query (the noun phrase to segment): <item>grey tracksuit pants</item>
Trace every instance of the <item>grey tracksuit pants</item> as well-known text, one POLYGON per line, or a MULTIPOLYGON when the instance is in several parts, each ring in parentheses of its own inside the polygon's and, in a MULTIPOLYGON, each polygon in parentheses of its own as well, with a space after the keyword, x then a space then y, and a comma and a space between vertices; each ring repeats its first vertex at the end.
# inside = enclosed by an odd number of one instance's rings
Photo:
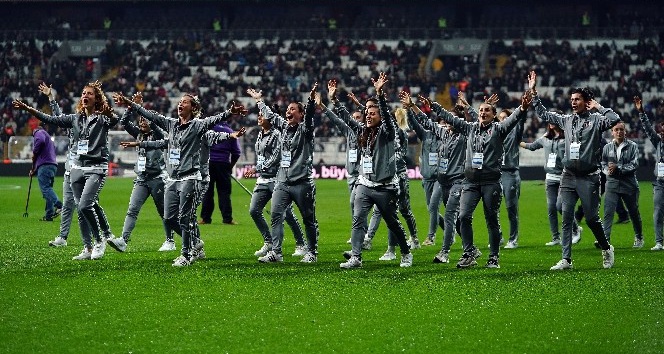
POLYGON ((654 204, 654 217, 653 215, 655 234, 655 241, 659 243, 664 243, 664 236, 663 232, 664 226, 664 180, 657 180, 653 182, 654 204))
MULTIPOLYGON (((406 174, 402 174, 399 179, 398 202, 398 208, 399 212, 405 220, 411 236, 413 237, 417 237, 417 228, 415 219, 411 208, 409 192, 409 180, 406 174)), ((368 230, 367 237, 373 239, 377 230, 382 217, 380 209, 376 207, 373 211, 368 230)), ((388 247, 395 247, 399 242, 390 236, 390 232, 388 230, 388 247)))
POLYGON ((131 234, 135 226, 138 215, 142 207, 149 196, 152 196, 153 201, 159 214, 162 219, 167 241, 171 235, 171 230, 169 225, 164 221, 164 181, 160 176, 149 180, 134 180, 134 184, 130 198, 128 210, 124 222, 122 238, 129 243, 131 234))
POLYGON ((372 188, 362 185, 357 185, 355 189, 355 198, 353 214, 352 237, 351 235, 352 255, 361 257, 364 234, 366 227, 368 214, 374 205, 380 212, 383 216, 392 236, 399 245, 402 254, 409 254, 410 250, 406 240, 405 232, 398 218, 397 212, 398 200, 397 188, 390 186, 384 186, 372 188))
MULTIPOLYGON (((264 184, 256 184, 253 190, 249 212, 265 243, 272 244, 273 242, 270 228, 263 215, 263 211, 267 203, 271 200, 275 185, 275 182, 272 182, 264 184)), ((291 229, 294 235, 296 245, 304 245, 304 235, 300 224, 293 212, 292 204, 287 207, 285 214, 285 220, 291 229)))
POLYGON ((292 203, 295 203, 299 210, 302 217, 307 239, 308 252, 317 254, 317 244, 319 232, 317 219, 315 213, 315 204, 316 188, 313 180, 304 180, 290 185, 286 183, 276 182, 272 196, 271 225, 272 233, 272 248, 275 253, 281 254, 284 235, 284 228, 283 224, 287 210, 292 207, 292 203))
POLYGON ((193 239, 195 235, 196 209, 201 193, 201 180, 189 179, 188 180, 172 181, 167 180, 165 184, 164 207, 164 218, 168 224, 174 231, 182 236, 182 249, 181 254, 188 259, 190 258, 193 239))
MULTIPOLYGON (((558 213, 562 214, 562 199, 560 195, 560 181, 550 180, 545 180, 546 187, 547 207, 550 230, 552 236, 552 240, 561 240, 558 224, 558 213)), ((578 224, 575 218, 573 221, 572 232, 575 233, 578 231, 578 224)))
POLYGON ((629 214, 629 218, 632 220, 632 224, 635 236, 638 239, 643 239, 642 226, 642 222, 639 210, 639 198, 640 192, 638 189, 631 193, 627 193, 617 192, 607 189, 604 198, 604 218, 602 222, 604 233, 608 242, 610 243, 614 215, 616 211, 617 206, 621 199, 625 202, 625 206, 629 214))
POLYGON ((439 188, 442 201, 445 206, 445 212, 444 217, 445 223, 443 243, 441 250, 445 251, 449 251, 453 242, 455 230, 457 229, 456 224, 457 225, 460 206, 460 201, 463 185, 461 180, 459 180, 450 185, 440 186, 439 188))
POLYGON ((600 194, 600 178, 599 174, 576 176, 564 170, 562 175, 560 191, 562 200, 562 258, 571 260, 572 255, 571 251, 574 214, 576 203, 580 199, 586 218, 586 222, 599 244, 601 249, 606 250, 610 247, 604 233, 601 220, 599 216, 600 194))
POLYGON ((422 184, 425 195, 425 199, 429 215, 429 226, 427 236, 431 241, 435 239, 436 232, 439 225, 444 231, 445 225, 445 221, 439 210, 442 194, 435 195, 435 191, 439 184, 436 177, 433 179, 423 179, 422 184))
POLYGON ((500 232, 500 227, 498 218, 502 196, 502 187, 499 181, 483 185, 464 181, 462 187, 462 191, 460 199, 460 208, 459 213, 461 237, 463 245, 464 253, 472 253, 474 247, 474 238, 472 225, 473 213, 482 198, 485 218, 489 235, 490 256, 499 256, 500 232))
POLYGON ((501 176, 501 182, 503 190, 505 205, 507 210, 510 227, 509 241, 515 242, 518 241, 519 231, 519 218, 518 205, 520 194, 520 188, 521 182, 519 170, 510 171, 508 170, 503 170, 501 176))
POLYGON ((71 188, 73 193, 75 202, 78 207, 78 213, 79 225, 83 242, 86 247, 92 248, 92 236, 98 242, 102 242, 100 231, 100 223, 108 222, 106 220, 102 221, 98 219, 98 214, 103 216, 105 220, 105 214, 97 202, 99 194, 105 182, 106 176, 105 172, 95 171, 85 171, 78 169, 71 169, 70 176, 71 188), (90 230, 86 229, 86 222, 90 230))

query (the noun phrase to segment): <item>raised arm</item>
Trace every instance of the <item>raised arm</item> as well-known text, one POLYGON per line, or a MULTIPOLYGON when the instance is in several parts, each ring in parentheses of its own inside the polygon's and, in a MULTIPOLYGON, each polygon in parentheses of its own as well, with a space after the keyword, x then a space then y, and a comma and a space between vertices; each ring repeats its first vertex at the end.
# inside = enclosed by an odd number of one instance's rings
POLYGON ((544 147, 542 143, 542 137, 540 137, 533 142, 531 143, 520 142, 519 145, 520 147, 531 151, 535 151, 544 147))
POLYGON ((232 139, 236 139, 241 136, 243 136, 246 131, 246 127, 242 127, 240 130, 230 133, 222 132, 218 132, 211 130, 206 131, 203 135, 203 141, 205 141, 208 146, 214 145, 219 143, 225 140, 232 139))
POLYGON ((315 101, 318 106, 322 111, 322 115, 326 117, 335 124, 342 133, 347 136, 350 128, 347 123, 342 120, 339 116, 327 108, 322 102, 321 96, 318 92, 316 95, 315 101))
POLYGON ((606 108, 602 106, 594 99, 592 99, 589 104, 590 109, 596 109, 602 117, 599 120, 599 127, 602 131, 610 129, 614 126, 621 121, 621 120, 618 114, 614 112, 611 108, 606 108))
POLYGON ((523 130, 523 122, 527 116, 527 111, 532 101, 532 97, 529 90, 522 95, 521 104, 518 108, 514 110, 510 116, 498 124, 500 130, 504 138, 518 123, 522 122, 519 126, 522 132, 523 130))
POLYGON ((313 86, 309 96, 307 104, 305 108, 304 122, 307 134, 312 138, 314 133, 314 117, 316 109, 316 105, 314 101, 318 85, 317 81, 313 86))
MULTIPOLYGON (((426 137, 426 129, 430 130, 428 126, 426 128, 415 118, 415 114, 414 110, 416 106, 412 101, 410 94, 404 91, 399 92, 399 97, 403 107, 407 110, 407 117, 409 124, 416 133, 420 141, 424 141, 426 137)), ((428 120, 426 116, 424 116, 425 120, 428 120)), ((418 107, 417 110, 421 113, 418 107)))
POLYGON ((654 146, 657 146, 662 140, 660 136, 653 127, 652 123, 643 108, 641 98, 636 95, 633 99, 637 110, 639 113, 639 118, 643 125, 644 130, 646 134, 654 146))
POLYGON ((134 111, 148 120, 155 123, 163 129, 167 130, 170 122, 177 123, 178 119, 170 118, 166 117, 154 111, 147 110, 141 105, 132 101, 125 96, 119 93, 113 93, 113 99, 118 105, 123 104, 134 110, 134 111))
POLYGON ((49 101, 49 105, 53 116, 58 116, 62 114, 61 108, 60 107, 56 100, 56 98, 54 94, 52 89, 52 85, 47 86, 46 84, 42 82, 39 86, 39 91, 43 94, 48 97, 49 101))
POLYGON ((227 110, 219 114, 201 119, 201 120, 207 129, 211 129, 217 124, 228 120, 231 116, 236 115, 245 116, 248 112, 246 108, 242 105, 238 104, 236 101, 232 101, 231 107, 227 110))
POLYGON ((73 127, 73 123, 77 116, 76 114, 65 115, 61 114, 56 116, 46 114, 34 108, 29 106, 22 102, 18 100, 14 100, 12 104, 15 109, 24 110, 43 122, 65 128, 69 128, 73 127))
POLYGON ((395 119, 392 115, 387 104, 386 99, 384 93, 382 89, 384 84, 388 82, 387 75, 383 72, 381 72, 378 79, 371 78, 377 93, 378 97, 378 101, 379 109, 385 130, 388 136, 392 140, 396 138, 396 124, 395 119))
POLYGON ((553 112, 549 112, 546 107, 543 106, 537 94, 536 88, 536 73, 533 71, 531 71, 528 76, 528 82, 529 90, 532 96, 532 104, 538 117, 544 122, 553 124, 564 130, 564 117, 557 113, 553 112))
POLYGON ((271 122, 274 127, 278 129, 284 129, 287 124, 286 120, 278 114, 272 111, 264 102, 262 96, 262 91, 249 88, 246 92, 255 100, 259 110, 264 118, 271 122))
POLYGON ((471 124, 457 117, 446 110, 442 106, 436 102, 433 102, 431 106, 432 109, 435 114, 453 127, 457 131, 465 135, 468 135, 471 125, 471 124))

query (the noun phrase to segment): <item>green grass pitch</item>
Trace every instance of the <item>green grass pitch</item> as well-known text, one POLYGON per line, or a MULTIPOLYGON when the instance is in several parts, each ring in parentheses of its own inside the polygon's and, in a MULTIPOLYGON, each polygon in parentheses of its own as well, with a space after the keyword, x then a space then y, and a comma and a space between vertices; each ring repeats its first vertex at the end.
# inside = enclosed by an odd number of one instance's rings
MULTIPOLYGON (((320 227, 319 263, 307 265, 290 256, 294 246, 290 231, 286 227, 285 258, 282 264, 259 264, 253 254, 262 241, 248 213, 249 196, 235 184, 233 191, 234 216, 240 225, 221 225, 219 211, 215 211, 212 225, 201 225, 208 258, 181 270, 170 266, 177 252, 156 252, 163 240, 162 224, 150 199, 144 207, 126 253, 120 254, 109 247, 102 260, 77 262, 70 259, 82 249, 78 229, 75 223, 67 248, 51 249, 46 243, 56 235, 60 223, 39 222, 44 206, 35 178, 28 217, 23 217, 29 178, 0 178, 0 353, 143 353, 148 352, 269 353, 388 352, 449 353, 660 353, 664 351, 664 277, 664 252, 653 252, 652 187, 647 181, 641 184, 641 207, 647 247, 632 250, 632 224, 614 225, 613 240, 616 250, 615 268, 602 270, 600 252, 592 246, 593 237, 586 227, 581 243, 573 248, 575 270, 562 272, 548 271, 560 258, 560 247, 544 247, 549 238, 543 182, 523 182, 520 206, 520 240, 518 250, 501 250, 501 270, 485 269, 487 234, 481 207, 475 212, 475 240, 485 254, 475 269, 457 270, 454 265, 460 254, 460 241, 452 247, 453 264, 432 264, 443 235, 439 232, 436 246, 414 251, 414 267, 402 270, 397 262, 378 262, 386 246, 386 228, 383 224, 374 242, 374 249, 364 254, 364 268, 342 271, 339 267, 351 231, 346 181, 317 180, 317 215, 320 227)), ((132 179, 108 179, 100 198, 115 235, 120 235, 132 185, 132 179)), ((428 220, 420 181, 411 181, 411 198, 421 240, 425 237, 428 220)), ((504 206, 500 217, 506 233, 507 220, 504 206)), ((62 178, 56 179, 56 192, 61 195, 62 178)), ((254 180, 241 180, 251 190, 254 180)))

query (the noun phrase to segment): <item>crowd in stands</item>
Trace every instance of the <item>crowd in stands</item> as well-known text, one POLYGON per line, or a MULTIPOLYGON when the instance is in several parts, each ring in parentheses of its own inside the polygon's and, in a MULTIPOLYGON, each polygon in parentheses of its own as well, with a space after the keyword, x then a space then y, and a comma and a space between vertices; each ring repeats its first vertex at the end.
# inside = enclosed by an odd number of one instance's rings
MULTIPOLYGON (((384 70, 390 74, 390 101, 398 102, 396 95, 399 89, 422 94, 442 102, 452 102, 458 91, 463 91, 476 104, 486 95, 496 92, 500 95, 499 106, 509 108, 518 107, 518 95, 511 93, 523 91, 528 70, 536 69, 541 80, 541 94, 545 107, 570 112, 568 87, 588 85, 593 88, 602 105, 614 108, 628 124, 630 138, 643 138, 638 116, 630 103, 634 95, 643 94, 646 111, 653 119, 664 120, 664 61, 662 40, 646 39, 621 47, 610 41, 580 46, 567 41, 544 40, 536 44, 529 44, 522 40, 495 40, 490 42, 485 62, 477 55, 440 57, 443 64, 439 70, 426 70, 426 59, 432 48, 431 41, 403 41, 379 42, 368 40, 305 41, 271 40, 238 43, 208 40, 190 41, 183 38, 175 41, 133 41, 109 40, 97 64, 86 58, 63 58, 58 55, 58 42, 30 40, 0 43, 0 70, 3 74, 0 92, 0 113, 4 127, 10 126, 15 135, 29 135, 36 120, 11 108, 11 98, 36 99, 35 106, 48 110, 46 98, 37 94, 37 86, 42 81, 52 84, 57 93, 60 105, 65 113, 72 112, 81 87, 93 79, 93 65, 102 65, 101 78, 106 92, 122 92, 126 94, 141 91, 149 108, 175 117, 176 102, 184 91, 197 93, 207 114, 223 111, 231 100, 241 100, 255 110, 244 121, 232 123, 235 130, 239 125, 252 126, 257 113, 245 94, 246 88, 255 87, 264 91, 266 100, 284 107, 292 100, 302 101, 314 82, 322 83, 334 77, 340 83, 341 91, 339 96, 348 106, 354 107, 345 94, 352 91, 362 102, 372 94, 372 88, 369 78, 384 70)), ((317 137, 340 136, 333 125, 317 116, 317 137)), ((526 126, 525 141, 533 140, 541 131, 538 120, 530 120, 526 126)), ((63 135, 62 131, 52 128, 50 134, 63 135)), ((3 129, 3 140, 9 134, 3 129)))

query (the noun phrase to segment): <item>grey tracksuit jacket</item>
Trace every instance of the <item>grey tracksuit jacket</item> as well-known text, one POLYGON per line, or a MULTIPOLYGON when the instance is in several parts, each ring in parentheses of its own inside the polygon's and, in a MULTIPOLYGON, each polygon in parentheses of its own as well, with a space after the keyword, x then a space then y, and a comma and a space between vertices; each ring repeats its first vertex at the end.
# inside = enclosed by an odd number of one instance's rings
POLYGON ((602 170, 607 177, 606 186, 606 190, 622 193, 636 193, 639 187, 635 172, 638 167, 639 150, 637 144, 631 140, 625 139, 619 147, 614 140, 604 146, 602 156, 602 170), (609 163, 614 163, 616 166, 616 172, 611 176, 608 171, 609 163))
POLYGON ((359 171, 361 158, 358 143, 358 131, 355 129, 350 127, 347 122, 350 120, 354 120, 346 108, 342 105, 335 106, 336 114, 327 108, 326 107, 322 114, 329 118, 346 137, 347 144, 346 145, 346 162, 345 166, 348 174, 348 184, 350 185, 355 183, 357 178, 359 175, 359 171), (351 151, 355 151, 355 161, 350 161, 351 151))
POLYGON ((551 123, 561 128, 565 134, 565 153, 562 162, 565 170, 575 175, 587 175, 598 171, 600 167, 601 155, 601 148, 600 141, 602 139, 602 132, 611 128, 619 122, 620 118, 614 111, 609 108, 600 107, 599 113, 594 113, 586 112, 580 116, 573 114, 562 115, 554 112, 549 112, 542 104, 537 94, 533 98, 533 105, 538 116, 545 123, 551 123), (573 142, 580 142, 579 158, 575 160, 570 160, 570 144, 573 142))
MULTIPOLYGON (((429 160, 429 154, 432 153, 437 154, 441 143, 440 139, 432 131, 431 126, 424 123, 420 123, 412 110, 408 110, 408 121, 410 126, 416 133, 422 144, 420 159, 420 173, 424 179, 436 179, 438 172, 438 162, 434 165, 430 165, 429 160)), ((434 124, 436 123, 431 122, 425 114, 422 119, 434 124)))
MULTIPOLYGON (((138 147, 138 156, 146 159, 144 171, 138 171, 138 164, 135 166, 134 170, 139 180, 149 180, 162 174, 165 169, 165 164, 162 151, 158 149, 147 149, 138 147)), ((140 142, 145 141, 154 141, 164 139, 166 134, 164 131, 153 123, 150 124, 152 129, 150 133, 146 134, 142 132, 137 125, 133 123, 130 119, 135 117, 135 112, 131 109, 127 109, 120 121, 121 124, 128 133, 140 142)))
POLYGON ((537 139, 532 143, 526 143, 524 148, 533 151, 544 148, 545 160, 544 171, 547 173, 557 175, 561 175, 563 171, 562 158, 564 154, 565 143, 564 139, 557 138, 550 139, 544 136, 537 139), (551 153, 556 155, 555 165, 552 167, 548 167, 548 160, 551 153))
POLYGON ((276 176, 279 170, 279 166, 281 147, 281 132, 271 127, 267 134, 262 130, 259 132, 257 140, 255 144, 256 155, 262 157, 256 166, 256 172, 260 173, 262 178, 268 179, 276 176))
POLYGON ((274 112, 261 101, 258 104, 259 109, 265 118, 272 123, 274 128, 282 132, 281 153, 290 152, 291 158, 290 167, 280 167, 277 177, 277 181, 282 183, 293 184, 307 180, 313 180, 312 170, 313 166, 314 138, 314 125, 313 118, 315 111, 315 104, 313 100, 309 100, 305 109, 305 113, 303 121, 295 126, 289 126, 288 122, 282 117, 274 112))

